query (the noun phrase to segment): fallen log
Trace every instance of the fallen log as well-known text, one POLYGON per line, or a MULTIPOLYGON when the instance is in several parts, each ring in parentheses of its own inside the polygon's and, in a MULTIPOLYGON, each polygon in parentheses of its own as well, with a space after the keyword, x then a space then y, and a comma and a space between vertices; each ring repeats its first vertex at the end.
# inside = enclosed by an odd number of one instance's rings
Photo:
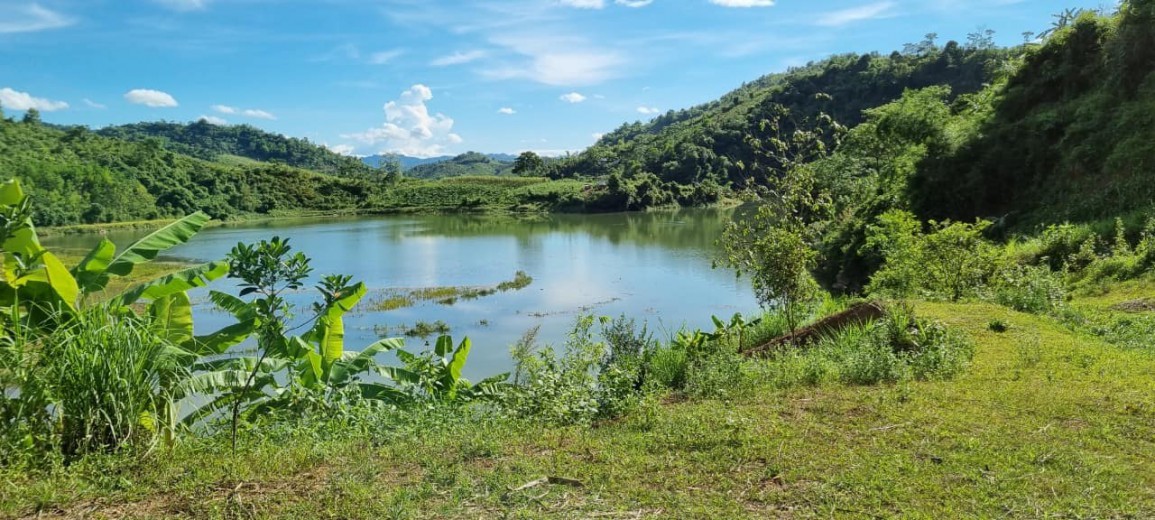
POLYGON ((805 327, 800 328, 792 334, 787 334, 773 339, 761 345, 747 349, 743 352, 747 357, 764 356, 783 349, 788 346, 800 347, 815 342, 823 336, 833 333, 852 326, 860 326, 881 318, 886 315, 886 310, 882 303, 874 301, 857 304, 844 311, 831 315, 805 327))

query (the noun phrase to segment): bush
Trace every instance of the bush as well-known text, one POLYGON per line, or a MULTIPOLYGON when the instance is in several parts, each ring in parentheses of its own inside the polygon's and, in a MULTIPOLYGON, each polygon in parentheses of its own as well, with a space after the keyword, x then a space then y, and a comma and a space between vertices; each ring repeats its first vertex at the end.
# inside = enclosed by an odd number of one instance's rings
POLYGON ((593 331, 595 320, 591 315, 579 318, 566 343, 564 352, 559 355, 551 346, 535 351, 531 338, 515 348, 512 354, 516 362, 515 387, 508 391, 501 404, 513 415, 554 424, 588 424, 597 419, 618 417, 633 408, 641 398, 649 363, 656 346, 645 327, 637 328, 635 322, 624 317, 613 320, 601 318, 601 341, 595 341, 593 331))
POLYGON ((1001 273, 994 292, 995 302, 1022 312, 1038 314, 1050 313, 1065 303, 1066 293, 1061 277, 1045 266, 1012 266, 1001 273))

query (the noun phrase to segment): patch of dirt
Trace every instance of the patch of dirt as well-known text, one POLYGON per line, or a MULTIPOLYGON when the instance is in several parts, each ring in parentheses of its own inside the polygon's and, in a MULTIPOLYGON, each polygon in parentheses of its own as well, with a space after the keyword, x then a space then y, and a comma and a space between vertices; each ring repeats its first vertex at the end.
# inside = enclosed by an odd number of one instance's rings
POLYGON ((1155 299, 1149 298, 1141 298, 1120 303, 1111 307, 1111 309, 1127 312, 1155 312, 1155 299))

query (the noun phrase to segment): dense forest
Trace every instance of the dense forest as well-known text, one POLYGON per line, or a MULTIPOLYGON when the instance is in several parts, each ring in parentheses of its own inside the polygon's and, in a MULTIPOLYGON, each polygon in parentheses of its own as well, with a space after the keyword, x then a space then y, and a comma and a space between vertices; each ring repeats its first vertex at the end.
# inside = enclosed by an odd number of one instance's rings
POLYGON ((467 152, 446 160, 415 166, 405 171, 405 175, 412 178, 433 179, 437 178, 467 176, 497 175, 512 174, 513 162, 496 159, 488 155, 476 152, 467 152))
POLYGON ((151 139, 160 139, 164 149, 209 161, 227 160, 229 156, 263 162, 273 162, 323 173, 344 176, 372 175, 373 169, 358 159, 333 152, 306 139, 294 138, 272 133, 247 125, 218 125, 201 120, 193 123, 152 122, 108 127, 97 131, 102 136, 132 141, 145 141, 151 139))

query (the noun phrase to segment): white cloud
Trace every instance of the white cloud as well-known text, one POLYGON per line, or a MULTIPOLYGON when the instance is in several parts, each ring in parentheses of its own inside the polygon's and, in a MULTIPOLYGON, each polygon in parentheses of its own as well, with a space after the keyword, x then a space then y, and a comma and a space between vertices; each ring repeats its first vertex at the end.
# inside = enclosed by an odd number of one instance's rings
POLYGON ((269 120, 276 120, 276 117, 272 114, 266 111, 257 109, 246 109, 241 113, 246 117, 269 120))
POLYGON ((167 107, 177 107, 178 103, 170 94, 160 91, 148 89, 135 89, 125 93, 124 98, 131 103, 144 105, 150 107, 156 108, 167 107))
POLYGON ((623 5, 627 7, 636 8, 644 7, 651 4, 654 0, 615 0, 615 4, 623 5))
POLYGON ((198 120, 206 122, 213 125, 222 126, 228 125, 228 122, 224 119, 219 117, 207 115, 202 115, 198 120))
POLYGON ((568 103, 574 104, 583 102, 587 99, 586 96, 576 92, 571 92, 566 94, 559 96, 559 99, 568 103))
POLYGON ((325 145, 329 150, 335 153, 343 155, 353 156, 356 148, 352 145, 346 144, 339 144, 337 145, 325 145))
POLYGON ((815 23, 820 26, 837 27, 860 21, 881 18, 889 16, 892 10, 897 4, 893 1, 883 1, 861 6, 827 13, 819 17, 815 23))
POLYGON ((548 85, 573 87, 598 84, 622 74, 627 62, 618 51, 602 49, 591 45, 580 39, 549 34, 499 34, 491 38, 491 43, 505 48, 523 58, 520 63, 508 63, 482 71, 482 74, 492 79, 527 79, 548 85))
POLYGON ((516 110, 512 108, 508 107, 503 107, 498 110, 498 113, 506 115, 511 115, 516 114, 516 110))
POLYGON ((640 106, 637 108, 637 112, 641 114, 648 115, 653 115, 657 114, 661 112, 658 108, 654 107, 640 106))
POLYGON ((393 49, 395 50, 382 51, 371 54, 368 59, 368 63, 376 65, 379 65, 387 63, 404 54, 404 51, 399 49, 393 49))
POLYGON ((98 103, 89 99, 83 99, 83 103, 90 108, 102 110, 107 108, 105 104, 98 103))
POLYGON ((739 8, 760 7, 769 7, 775 5, 775 0, 708 0, 713 4, 725 7, 739 8))
POLYGON ((47 99, 35 97, 25 92, 20 92, 7 87, 0 90, 0 106, 11 109, 18 110, 25 110, 34 109, 44 112, 48 112, 65 109, 69 107, 68 103, 61 101, 55 101, 47 99))
POLYGON ((154 0, 158 3, 175 10, 182 11, 188 11, 201 10, 207 7, 210 0, 154 0))
POLYGON ((441 113, 430 114, 426 103, 434 98, 432 92, 426 85, 416 84, 401 94, 399 99, 385 104, 384 109, 386 122, 383 126, 370 129, 361 133, 347 134, 340 136, 345 139, 351 139, 369 145, 384 145, 382 152, 390 152, 419 157, 428 157, 442 154, 446 146, 462 143, 462 138, 451 131, 455 120, 441 113))
POLYGON ((272 114, 266 111, 257 109, 243 109, 231 106, 217 104, 210 107, 213 111, 223 114, 238 115, 253 118, 271 120, 276 120, 276 117, 272 114))
POLYGON ((58 13, 43 7, 36 3, 24 5, 8 5, 0 4, 0 34, 13 33, 32 32, 60 28, 72 25, 75 21, 58 13))
POLYGON ((452 54, 440 57, 430 62, 431 66, 439 67, 463 64, 475 61, 486 56, 486 52, 479 50, 464 52, 456 52, 452 54))
POLYGON ((560 3, 567 6, 584 9, 602 9, 605 5, 604 0, 560 0, 560 3))
POLYGON ((601 139, 605 134, 603 133, 595 133, 591 134, 591 136, 595 141, 600 141, 601 139))

